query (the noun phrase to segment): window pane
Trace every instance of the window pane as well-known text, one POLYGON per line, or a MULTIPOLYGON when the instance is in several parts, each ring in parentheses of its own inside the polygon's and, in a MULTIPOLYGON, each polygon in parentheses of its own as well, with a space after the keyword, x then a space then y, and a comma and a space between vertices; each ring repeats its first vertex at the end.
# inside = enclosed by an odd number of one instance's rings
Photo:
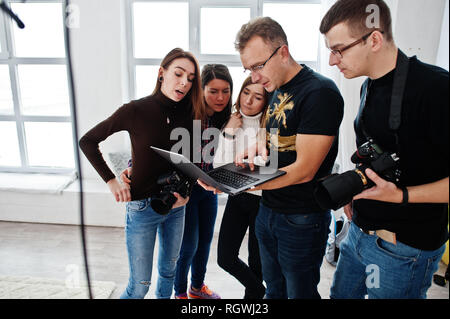
POLYGON ((57 167, 72 168, 75 166, 74 162, 74 158, 72 138, 72 128, 70 123, 59 123, 37 122, 25 122, 25 129, 28 157, 30 166, 42 166, 57 167))
POLYGON ((136 86, 135 84, 136 90, 136 98, 141 98, 150 95, 153 91, 155 87, 158 74, 159 66, 152 66, 146 65, 144 66, 136 66, 136 86))
POLYGON ((10 82, 9 69, 8 65, 0 65, 0 115, 10 115, 14 114, 14 109, 11 89, 10 82))
POLYGON ((3 138, 0 138, 0 166, 21 166, 20 155, 16 126, 15 122, 5 122, 1 121, 0 124, 0 136, 3 138))
POLYGON ((251 16, 250 8, 201 8, 201 54, 238 54, 234 46, 236 35, 242 25, 248 22, 251 16))
POLYGON ((189 8, 188 3, 173 2, 173 3, 158 2, 144 3, 138 2, 133 4, 134 34, 134 50, 136 58, 162 58, 171 50, 177 46, 185 50, 189 50, 189 8))
POLYGON ((320 17, 320 4, 288 4, 266 3, 263 9, 263 16, 269 16, 278 22, 283 27, 288 39, 290 51, 295 60, 308 61, 316 61, 318 56, 319 33, 320 17))
POLYGON ((12 23, 14 36, 14 44, 16 52, 16 56, 23 57, 64 57, 65 55, 63 24, 62 7, 62 3, 12 3, 11 5, 14 12, 19 16, 26 26, 24 29, 19 29, 15 23, 12 23))
POLYGON ((26 115, 64 116, 70 116, 70 108, 68 90, 67 74, 65 65, 19 65, 18 70, 19 84, 20 88, 22 112, 26 115))

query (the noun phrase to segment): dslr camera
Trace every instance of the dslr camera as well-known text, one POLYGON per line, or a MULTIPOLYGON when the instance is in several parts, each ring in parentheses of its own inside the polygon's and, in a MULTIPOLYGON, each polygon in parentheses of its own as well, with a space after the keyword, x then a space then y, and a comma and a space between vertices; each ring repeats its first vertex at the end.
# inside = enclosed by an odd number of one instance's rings
POLYGON ((353 197, 365 190, 376 185, 365 175, 365 169, 370 168, 382 178, 393 183, 398 184, 401 173, 399 169, 399 158, 396 153, 384 152, 381 147, 374 142, 371 138, 369 141, 359 147, 356 152, 352 155, 351 160, 356 165, 356 169, 340 174, 334 174, 324 178, 319 181, 314 193, 315 198, 321 208, 336 210, 344 206, 352 201, 353 197))
POLYGON ((151 207, 159 214, 164 215, 168 214, 177 199, 173 194, 175 192, 180 194, 184 198, 190 196, 192 189, 196 182, 175 171, 173 172, 160 176, 157 181, 158 186, 159 185, 163 187, 159 194, 153 196, 151 203, 151 207))

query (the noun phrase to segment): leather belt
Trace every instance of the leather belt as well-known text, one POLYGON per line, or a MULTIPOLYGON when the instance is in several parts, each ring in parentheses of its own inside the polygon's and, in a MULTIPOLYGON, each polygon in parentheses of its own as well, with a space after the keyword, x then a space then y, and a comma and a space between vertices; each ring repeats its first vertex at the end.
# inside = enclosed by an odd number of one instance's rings
POLYGON ((395 245, 397 244, 396 235, 397 234, 386 230, 380 230, 370 231, 364 230, 360 228, 361 231, 366 234, 371 236, 375 235, 387 242, 388 242, 395 245))

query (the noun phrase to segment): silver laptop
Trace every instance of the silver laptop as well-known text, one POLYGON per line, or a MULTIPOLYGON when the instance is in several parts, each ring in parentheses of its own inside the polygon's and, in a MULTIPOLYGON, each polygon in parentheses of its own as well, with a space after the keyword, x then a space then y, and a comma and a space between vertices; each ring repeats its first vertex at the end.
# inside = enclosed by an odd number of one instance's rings
POLYGON ((197 166, 191 162, 183 155, 158 148, 151 146, 153 150, 165 159, 172 163, 176 168, 190 178, 201 181, 220 190, 225 193, 231 195, 236 195, 242 192, 246 191, 266 182, 286 174, 286 172, 275 169, 271 167, 255 166, 255 170, 251 171, 247 164, 245 168, 237 167, 233 162, 206 173, 197 166))

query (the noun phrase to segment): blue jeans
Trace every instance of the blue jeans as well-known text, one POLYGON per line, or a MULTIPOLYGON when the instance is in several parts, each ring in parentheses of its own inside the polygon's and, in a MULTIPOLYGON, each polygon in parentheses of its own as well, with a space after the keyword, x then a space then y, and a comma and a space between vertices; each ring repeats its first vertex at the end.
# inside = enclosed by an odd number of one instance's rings
POLYGON ((367 293, 370 299, 425 299, 427 290, 431 285, 433 275, 437 268, 445 249, 445 245, 434 251, 424 251, 411 247, 399 242, 395 245, 385 241, 375 235, 369 235, 363 232, 352 222, 347 236, 340 246, 340 254, 330 293, 330 298, 363 299, 367 293))
POLYGON ((144 298, 148 291, 151 282, 153 261, 153 255, 156 237, 157 232, 159 237, 158 269, 159 273, 155 296, 159 299, 170 299, 172 293, 176 264, 178 258, 182 240, 184 226, 185 206, 171 210, 166 216, 158 214, 154 211, 150 205, 151 199, 150 199, 139 200, 128 202, 126 208, 127 212, 126 217, 126 240, 129 262, 130 275, 128 285, 126 289, 120 297, 122 299, 135 299, 144 298))
POLYGON ((331 218, 330 212, 324 213, 298 214, 293 215, 276 212, 261 204, 256 221, 255 230, 259 245, 262 266, 263 278, 267 285, 265 298, 272 299, 284 299, 288 298, 295 299, 319 299, 320 295, 317 290, 317 286, 320 280, 320 269, 324 256, 331 218))
POLYGON ((191 271, 191 285, 195 288, 201 288, 205 277, 211 244, 213 237, 218 205, 217 200, 217 196, 212 192, 204 190, 201 186, 195 185, 186 208, 186 213, 184 233, 181 250, 176 269, 176 277, 174 285, 175 293, 177 295, 187 292, 187 279, 190 268, 191 271))

